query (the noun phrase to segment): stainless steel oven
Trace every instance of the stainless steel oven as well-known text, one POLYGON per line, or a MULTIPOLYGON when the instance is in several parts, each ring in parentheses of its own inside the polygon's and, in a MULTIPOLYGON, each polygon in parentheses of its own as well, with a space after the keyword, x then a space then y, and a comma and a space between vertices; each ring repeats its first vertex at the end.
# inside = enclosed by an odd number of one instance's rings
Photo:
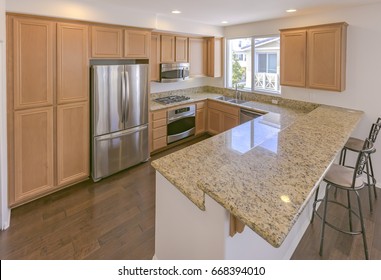
POLYGON ((185 138, 191 136, 195 134, 195 105, 190 105, 168 111, 167 116, 167 142, 168 144, 185 138))

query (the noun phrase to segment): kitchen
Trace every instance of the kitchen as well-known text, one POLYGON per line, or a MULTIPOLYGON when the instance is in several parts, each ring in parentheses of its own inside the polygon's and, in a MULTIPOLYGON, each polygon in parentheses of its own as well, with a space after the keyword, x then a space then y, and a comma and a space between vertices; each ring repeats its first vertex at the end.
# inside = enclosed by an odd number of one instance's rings
MULTIPOLYGON (((40 1, 40 6, 35 2, 32 8, 26 1, 7 1, 5 5, 6 11, 19 13, 43 15, 57 18, 67 17, 90 21, 143 27, 182 33, 201 34, 205 36, 222 36, 228 38, 234 38, 258 35, 276 34, 282 28, 317 25, 318 24, 344 21, 348 23, 347 60, 347 89, 341 93, 335 93, 305 88, 287 87, 282 87, 282 97, 302 101, 350 108, 364 111, 365 113, 353 135, 360 137, 367 135, 370 123, 376 119, 380 112, 376 105, 379 97, 373 86, 377 80, 377 63, 370 63, 374 61, 379 61, 379 48, 380 20, 378 16, 380 9, 380 4, 372 4, 338 9, 328 12, 312 14, 230 26, 224 28, 193 23, 159 15, 155 17, 149 13, 132 13, 127 21, 118 6, 94 3, 90 6, 86 6, 87 2, 69 2, 72 6, 62 1, 57 1, 53 5, 52 1, 40 1), (81 9, 93 11, 81 14, 81 9), (367 48, 365 52, 363 42, 372 42, 365 45, 367 48), (77 7, 77 14, 73 11, 73 7, 77 7), (258 30, 254 35, 252 30, 258 30), (367 93, 366 97, 363 92, 367 93)), ((182 82, 168 84, 151 82, 151 93, 206 86, 223 87, 223 77, 217 78, 206 77, 182 82)), ((7 211, 3 210, 7 203, 4 199, 7 195, 3 195, 7 185, 4 181, 4 153, 2 152, 1 166, 2 170, 2 227, 7 224, 7 211)), ((379 157, 374 157, 376 174, 380 167, 379 157)), ((4 109, 1 114, 6 114, 4 109)))

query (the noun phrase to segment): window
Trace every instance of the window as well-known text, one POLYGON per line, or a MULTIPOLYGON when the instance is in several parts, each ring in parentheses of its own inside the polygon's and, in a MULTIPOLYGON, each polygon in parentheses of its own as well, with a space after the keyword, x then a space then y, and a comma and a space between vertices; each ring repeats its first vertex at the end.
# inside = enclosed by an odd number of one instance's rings
POLYGON ((235 88, 236 86, 239 88, 254 91, 261 91, 271 93, 280 94, 279 78, 280 40, 279 36, 270 36, 268 37, 259 37, 232 39, 227 41, 227 64, 226 79, 227 87, 235 88))

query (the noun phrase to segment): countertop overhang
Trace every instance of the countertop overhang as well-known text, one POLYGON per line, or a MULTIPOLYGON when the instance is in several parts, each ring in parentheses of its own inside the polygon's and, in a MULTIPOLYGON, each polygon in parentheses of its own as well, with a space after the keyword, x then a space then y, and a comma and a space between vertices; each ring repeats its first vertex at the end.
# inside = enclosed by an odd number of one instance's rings
POLYGON ((152 166, 202 210, 205 210, 205 193, 211 197, 273 246, 278 248, 286 237, 326 172, 361 119, 363 112, 349 109, 322 105, 310 112, 257 102, 252 102, 243 106, 270 112, 263 116, 159 159, 152 162, 152 166))

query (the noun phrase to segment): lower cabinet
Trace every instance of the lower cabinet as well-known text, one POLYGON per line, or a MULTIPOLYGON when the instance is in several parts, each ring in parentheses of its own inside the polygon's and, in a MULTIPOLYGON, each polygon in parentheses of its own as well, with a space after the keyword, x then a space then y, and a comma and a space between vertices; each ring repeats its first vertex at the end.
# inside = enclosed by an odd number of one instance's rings
POLYGON ((208 104, 207 118, 208 128, 208 132, 212 134, 217 134, 223 132, 232 128, 239 124, 239 108, 235 106, 227 105, 220 102, 213 101, 209 101, 208 104))
POLYGON ((206 107, 206 103, 205 101, 203 102, 196 103, 196 109, 195 134, 197 135, 205 132, 206 130, 206 113, 207 109, 206 107))
POLYGON ((54 170, 53 125, 53 107, 47 107, 43 108, 23 110, 14 112, 14 188, 10 188, 10 204, 23 201, 27 201, 46 192, 53 190, 54 186, 54 170))
POLYGON ((89 111, 87 102, 78 103, 65 105, 59 105, 57 108, 57 186, 64 186, 85 179, 89 176, 89 126, 88 119, 89 111))
POLYGON ((152 152, 165 147, 167 146, 167 114, 166 110, 160 110, 162 111, 157 111, 152 113, 151 118, 152 122, 151 127, 152 127, 151 138, 152 138, 151 143, 152 150, 150 151, 152 152))

